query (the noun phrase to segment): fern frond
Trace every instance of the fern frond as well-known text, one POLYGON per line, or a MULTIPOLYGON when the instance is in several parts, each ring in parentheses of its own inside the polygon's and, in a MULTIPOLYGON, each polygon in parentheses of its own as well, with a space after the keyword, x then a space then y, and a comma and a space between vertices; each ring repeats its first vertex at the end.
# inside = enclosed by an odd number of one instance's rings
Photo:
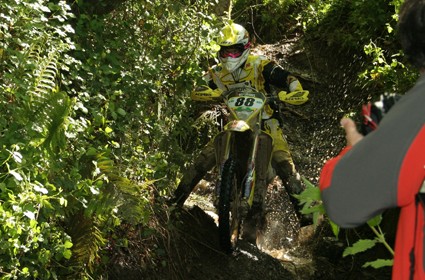
POLYGON ((114 162, 105 155, 103 154, 99 154, 97 160, 97 166, 108 178, 110 183, 112 183, 115 187, 115 192, 114 199, 115 205, 118 205, 118 213, 120 217, 128 222, 135 224, 147 221, 150 215, 149 204, 149 200, 147 199, 148 193, 147 188, 159 180, 149 180, 141 184, 137 184, 127 178, 120 176, 118 172, 114 166, 114 162))
POLYGON ((28 100, 28 117, 33 124, 32 127, 36 134, 31 143, 36 146, 44 145, 50 153, 57 153, 60 148, 64 146, 65 142, 64 126, 71 109, 71 100, 65 93, 57 90, 57 79, 58 67, 61 50, 59 49, 50 51, 47 55, 42 55, 42 47, 36 44, 29 49, 28 58, 32 61, 36 68, 34 70, 32 75, 34 80, 33 86, 29 93, 30 97, 28 100))
POLYGON ((33 99, 36 103, 35 105, 40 105, 38 104, 38 99, 43 99, 44 97, 43 95, 52 91, 55 89, 56 85, 57 66, 59 57, 59 52, 55 51, 51 51, 53 52, 48 53, 47 57, 39 57, 38 66, 35 70, 33 74, 34 74, 35 78, 34 84, 32 90, 30 90, 30 94, 33 95, 33 99))
POLYGON ((73 217, 73 225, 69 233, 71 237, 73 242, 72 253, 72 259, 71 261, 88 267, 91 272, 94 270, 96 262, 100 257, 99 253, 106 243, 106 239, 104 238, 101 230, 97 227, 94 219, 90 217, 86 217, 83 213, 80 212, 73 217))
POLYGON ((65 146, 66 139, 65 136, 65 127, 66 121, 70 113, 71 109, 71 101, 69 97, 62 92, 59 92, 51 95, 46 108, 50 109, 49 114, 48 122, 45 123, 45 132, 43 144, 48 150, 54 152, 58 152, 60 148, 65 146))

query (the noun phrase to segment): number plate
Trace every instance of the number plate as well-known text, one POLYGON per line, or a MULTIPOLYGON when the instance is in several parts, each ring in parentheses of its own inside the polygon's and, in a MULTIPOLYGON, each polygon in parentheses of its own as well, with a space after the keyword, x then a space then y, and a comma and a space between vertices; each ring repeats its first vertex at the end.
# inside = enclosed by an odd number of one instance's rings
POLYGON ((228 104, 227 104, 230 109, 236 112, 242 112, 240 111, 250 112, 254 113, 256 111, 261 108, 262 108, 263 104, 263 100, 259 98, 253 97, 237 96, 239 97, 232 97, 228 100, 228 104))

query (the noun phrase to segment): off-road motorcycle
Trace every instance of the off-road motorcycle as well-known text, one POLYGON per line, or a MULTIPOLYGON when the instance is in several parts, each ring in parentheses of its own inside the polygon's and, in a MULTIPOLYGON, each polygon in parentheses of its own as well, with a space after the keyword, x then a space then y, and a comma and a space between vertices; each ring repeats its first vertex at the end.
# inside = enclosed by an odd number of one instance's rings
POLYGON ((222 99, 230 112, 229 121, 215 137, 214 141, 218 174, 218 178, 216 186, 216 205, 218 212, 219 241, 222 249, 227 252, 232 252, 235 248, 241 233, 250 235, 249 231, 255 230, 255 226, 250 226, 248 221, 257 212, 261 212, 264 208, 264 200, 268 183, 274 178, 275 174, 271 165, 273 142, 271 135, 264 130, 262 115, 264 107, 271 102, 284 102, 292 104, 303 104, 308 98, 309 91, 290 92, 280 92, 274 97, 268 96, 249 87, 239 87, 222 93, 222 99))

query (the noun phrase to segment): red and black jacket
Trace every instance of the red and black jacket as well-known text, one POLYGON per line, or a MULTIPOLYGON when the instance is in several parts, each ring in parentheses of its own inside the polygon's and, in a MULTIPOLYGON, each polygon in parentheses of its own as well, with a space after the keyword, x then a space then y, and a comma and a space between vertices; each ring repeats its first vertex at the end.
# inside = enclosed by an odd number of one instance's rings
POLYGON ((329 218, 343 228, 352 228, 360 225, 387 209, 397 207, 401 208, 398 224, 393 271, 393 279, 421 279, 425 280, 424 210, 421 204, 416 203, 417 194, 425 178, 425 77, 421 77, 415 86, 388 112, 380 123, 378 129, 368 135, 353 147, 346 147, 337 157, 326 162, 321 174, 319 185, 322 192, 322 199, 329 218))

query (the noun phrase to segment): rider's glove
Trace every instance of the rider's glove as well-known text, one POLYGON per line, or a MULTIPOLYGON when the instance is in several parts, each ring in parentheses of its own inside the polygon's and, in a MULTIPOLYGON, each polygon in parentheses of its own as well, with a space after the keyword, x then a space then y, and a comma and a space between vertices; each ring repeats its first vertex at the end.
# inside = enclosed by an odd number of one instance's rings
POLYGON ((299 105, 303 104, 308 101, 308 99, 309 91, 303 89, 301 85, 301 84, 297 78, 291 75, 289 75, 287 80, 289 87, 289 93, 282 91, 278 93, 279 100, 284 102, 287 103, 295 105, 299 105))
POLYGON ((205 85, 195 88, 197 89, 191 93, 191 99, 197 101, 212 101, 220 99, 222 92, 221 90, 217 88, 217 89, 214 90, 209 87, 205 85))
POLYGON ((288 78, 289 92, 299 91, 303 91, 302 85, 301 84, 297 78, 293 76, 289 75, 288 78))

